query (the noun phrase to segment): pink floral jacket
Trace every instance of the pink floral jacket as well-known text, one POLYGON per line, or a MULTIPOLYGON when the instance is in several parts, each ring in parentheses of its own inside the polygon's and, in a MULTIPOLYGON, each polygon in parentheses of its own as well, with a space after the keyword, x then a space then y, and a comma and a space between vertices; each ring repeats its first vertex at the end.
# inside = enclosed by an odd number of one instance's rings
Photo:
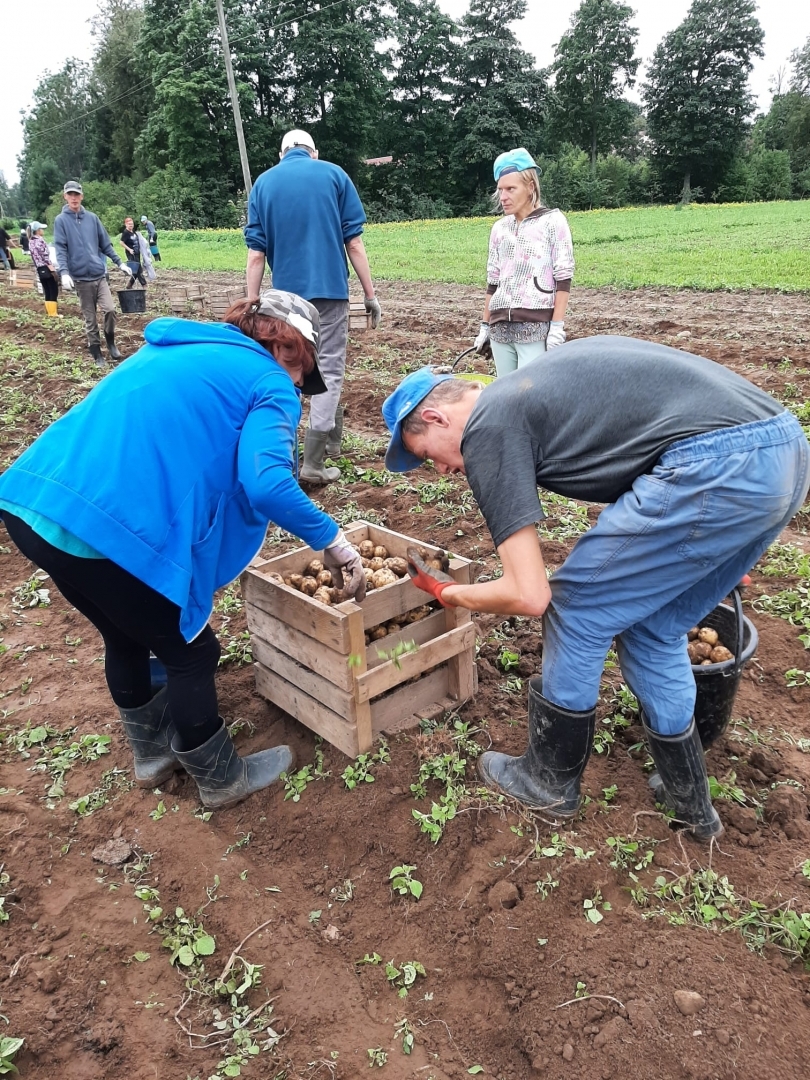
POLYGON ((518 311, 536 313, 535 318, 548 317, 555 304, 556 290, 569 290, 574 270, 573 244, 567 220, 561 210, 542 207, 518 223, 512 214, 497 220, 491 231, 487 267, 487 291, 490 295, 489 313, 494 321, 514 318, 519 321, 518 311))

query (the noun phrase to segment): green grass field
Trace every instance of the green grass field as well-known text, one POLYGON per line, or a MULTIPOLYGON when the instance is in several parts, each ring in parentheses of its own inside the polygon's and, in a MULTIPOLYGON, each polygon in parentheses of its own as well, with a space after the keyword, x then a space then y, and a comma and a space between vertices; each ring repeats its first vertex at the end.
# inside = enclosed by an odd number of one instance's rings
MULTIPOLYGON (((671 207, 652 207, 570 213, 569 218, 575 245, 577 285, 632 288, 647 285, 709 289, 771 288, 786 291, 810 290, 810 201, 747 204, 697 205, 682 210, 671 207)), ((480 285, 484 283, 487 243, 492 217, 369 225, 363 235, 376 279, 433 281, 480 285)), ((193 270, 244 270, 246 252, 240 230, 201 230, 160 234, 163 267, 193 270)))

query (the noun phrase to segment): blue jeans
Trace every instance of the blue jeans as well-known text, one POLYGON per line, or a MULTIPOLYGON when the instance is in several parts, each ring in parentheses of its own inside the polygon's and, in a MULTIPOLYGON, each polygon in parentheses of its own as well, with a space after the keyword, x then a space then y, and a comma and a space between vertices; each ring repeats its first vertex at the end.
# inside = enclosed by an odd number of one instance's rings
POLYGON ((5 250, 0 246, 0 261, 2 261, 5 270, 10 270, 10 264, 5 250))
POLYGON ((578 540, 566 561, 551 579, 552 600, 543 619, 543 695, 551 702, 574 711, 587 711, 596 705, 605 656, 615 637, 623 677, 638 697, 651 728, 667 736, 685 731, 693 715, 696 687, 686 649, 686 632, 708 614, 753 566, 803 504, 810 482, 810 447, 796 418, 786 412, 775 418, 718 430, 670 445, 650 473, 638 477, 632 488, 602 512, 595 526, 578 540))

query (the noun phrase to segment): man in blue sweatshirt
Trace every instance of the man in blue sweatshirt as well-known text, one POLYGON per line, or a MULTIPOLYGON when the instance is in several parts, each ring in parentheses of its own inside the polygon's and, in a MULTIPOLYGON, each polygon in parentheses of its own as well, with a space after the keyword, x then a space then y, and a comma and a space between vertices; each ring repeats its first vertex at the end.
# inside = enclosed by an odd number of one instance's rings
POLYGON ((109 236, 97 216, 82 207, 83 191, 80 183, 70 180, 65 183, 63 191, 66 204, 54 221, 54 239, 61 282, 64 289, 75 289, 79 298, 87 336, 88 348, 98 367, 104 367, 106 362, 101 351, 101 341, 96 311, 99 307, 103 314, 105 339, 111 360, 119 360, 122 356, 115 343, 116 316, 112 295, 106 276, 107 270, 106 257, 110 258, 116 266, 129 280, 130 274, 113 248, 109 236))
POLYGON ((320 160, 312 137, 303 130, 291 130, 282 139, 279 165, 260 174, 250 194, 246 229, 248 298, 258 298, 266 263, 271 267, 273 287, 298 294, 316 306, 320 317, 319 366, 328 390, 312 400, 309 427, 305 433, 304 458, 299 477, 310 483, 324 484, 339 478, 340 469, 324 467, 325 455, 338 456, 341 447, 343 412, 339 402, 345 370, 349 307, 347 254, 363 288, 366 312, 370 312, 375 329, 381 316, 361 235, 366 216, 354 184, 341 167, 320 160))

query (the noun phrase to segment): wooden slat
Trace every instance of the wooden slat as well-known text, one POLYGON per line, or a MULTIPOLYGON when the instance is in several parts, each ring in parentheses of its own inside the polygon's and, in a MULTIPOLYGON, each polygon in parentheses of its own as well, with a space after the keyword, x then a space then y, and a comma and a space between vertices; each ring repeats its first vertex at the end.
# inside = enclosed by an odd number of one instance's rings
MULTIPOLYGON (((475 661, 474 642, 473 638, 472 648, 453 657, 448 661, 449 683, 449 695, 459 703, 466 701, 475 695, 477 688, 477 669, 475 661)), ((449 631, 469 623, 471 618, 470 612, 464 608, 449 607, 444 610, 446 631, 449 631)), ((473 564, 467 564, 454 575, 460 583, 470 584, 473 564)))
POLYGON ((260 571, 248 567, 241 577, 242 592, 249 619, 251 608, 259 609, 283 623, 324 644, 329 648, 347 656, 349 651, 349 633, 346 615, 337 609, 322 604, 288 587, 268 580, 260 571))
POLYGON ((418 721, 420 710, 427 709, 448 695, 448 672, 447 665, 443 664, 417 681, 403 686, 371 702, 372 726, 375 735, 384 732, 391 732, 415 725, 418 721))
MULTIPOLYGON (((322 551, 318 552, 304 545, 287 553, 269 558, 263 558, 258 556, 251 562, 250 566, 261 570, 265 574, 273 572, 283 575, 294 573, 302 573, 303 569, 315 558, 322 559, 322 551)), ((362 540, 367 538, 367 525, 361 522, 352 524, 344 529, 344 533, 352 544, 358 544, 362 540)))
POLYGON ((373 641, 366 648, 366 665, 369 670, 386 662, 385 656, 379 656, 378 651, 385 651, 389 650, 401 642, 412 641, 419 645, 440 635, 445 630, 445 617, 444 608, 417 622, 406 624, 400 632, 389 634, 381 639, 373 641))
POLYGON ((251 632, 280 651, 320 674, 345 691, 351 692, 353 688, 353 676, 348 664, 348 650, 344 653, 329 648, 312 638, 254 605, 247 609, 248 626, 251 632))
POLYGON ((275 673, 331 709, 339 715, 353 722, 356 713, 355 700, 352 693, 335 685, 334 681, 299 663, 292 657, 265 641, 254 633, 251 640, 253 656, 263 667, 275 673))
POLYGON ((358 753, 366 753, 371 749, 373 742, 371 711, 367 700, 361 700, 359 693, 360 679, 365 678, 366 659, 364 633, 364 614, 359 604, 352 604, 352 609, 348 614, 350 633, 350 653, 353 661, 352 674, 354 679, 355 715, 357 734, 358 753))
POLYGON ((399 685, 406 680, 433 668, 461 652, 474 646, 475 638, 475 627, 471 622, 464 626, 455 628, 422 645, 417 652, 400 656, 397 661, 391 660, 356 678, 356 699, 360 702, 367 701, 399 685))
POLYGON ((259 693, 328 741, 349 757, 354 758, 360 753, 356 725, 347 721, 279 676, 258 664, 254 664, 256 683, 259 693))

